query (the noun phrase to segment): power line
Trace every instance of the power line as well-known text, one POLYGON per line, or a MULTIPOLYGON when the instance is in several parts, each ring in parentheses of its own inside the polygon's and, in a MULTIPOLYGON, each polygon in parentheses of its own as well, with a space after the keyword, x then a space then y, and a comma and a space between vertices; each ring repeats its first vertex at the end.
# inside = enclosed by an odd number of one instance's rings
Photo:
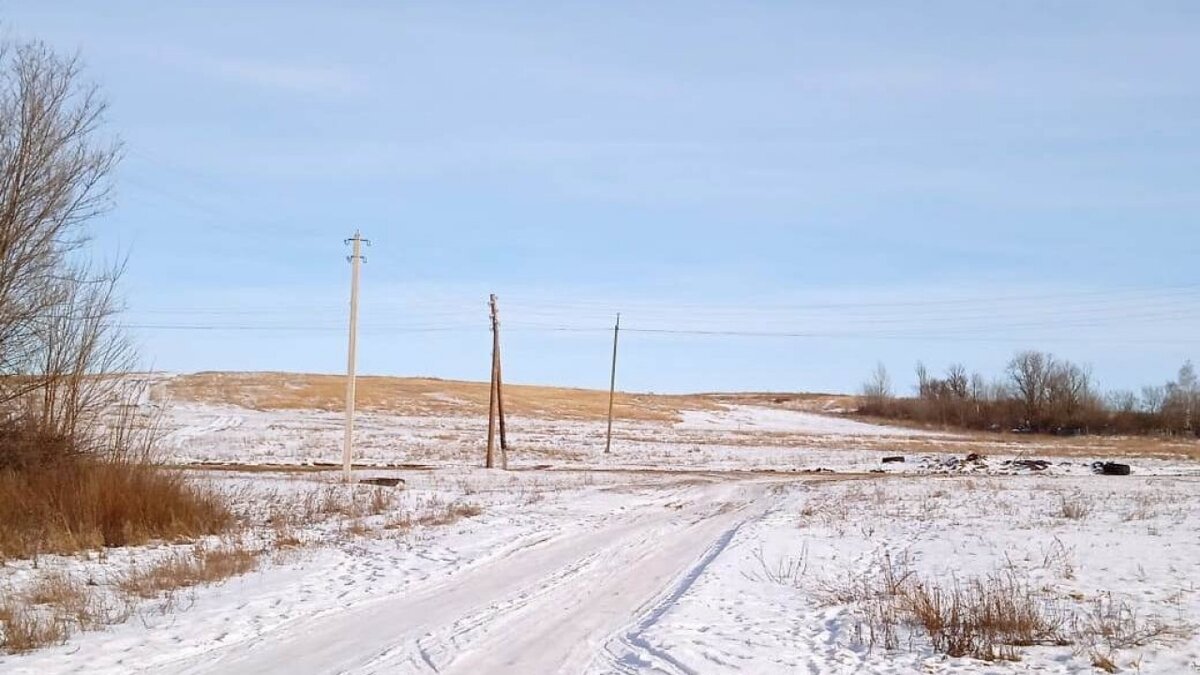
MULTIPOLYGON (((786 331, 706 330, 654 328, 632 328, 623 326, 622 331, 630 333, 690 337, 708 337, 798 339, 908 340, 919 340, 937 342, 972 342, 1001 344, 1041 342, 1081 341, 1078 335, 1069 336, 1040 334, 1001 335, 992 330, 990 335, 948 332, 900 333, 856 331, 814 331, 808 332, 786 331)), ((206 331, 210 332, 239 331, 338 332, 345 330, 340 327, 222 325, 174 325, 122 324, 123 327, 156 330, 206 331)), ((379 327, 375 330, 368 326, 360 328, 360 332, 379 332, 387 334, 446 332, 478 332, 483 330, 476 326, 408 327, 379 327)), ((1155 338, 1088 336, 1087 342, 1111 344, 1195 344, 1195 338, 1155 338)), ((611 333, 611 327, 575 326, 517 326, 509 329, 524 333, 569 333, 589 334, 611 333)))

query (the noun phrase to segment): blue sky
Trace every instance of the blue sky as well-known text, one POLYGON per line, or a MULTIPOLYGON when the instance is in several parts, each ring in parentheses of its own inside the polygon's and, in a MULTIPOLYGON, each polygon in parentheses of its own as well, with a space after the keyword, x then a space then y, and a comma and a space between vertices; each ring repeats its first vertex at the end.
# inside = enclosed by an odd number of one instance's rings
POLYGON ((620 386, 637 390, 854 390, 879 359, 905 387, 918 357, 937 370, 954 361, 995 374, 1015 350, 1034 346, 1091 364, 1104 387, 1129 387, 1166 380, 1185 358, 1200 357, 1200 4, 1189 2, 538 3, 58 2, 2 2, 0 20, 10 38, 39 38, 64 51, 78 51, 111 103, 108 128, 125 142, 114 210, 95 226, 102 251, 129 251, 128 320, 149 364, 168 370, 234 369, 336 372, 344 368, 348 268, 342 240, 359 227, 372 242, 364 270, 360 372, 484 379, 488 369, 487 293, 500 295, 506 375, 510 381, 605 387, 613 313, 624 313, 620 386))

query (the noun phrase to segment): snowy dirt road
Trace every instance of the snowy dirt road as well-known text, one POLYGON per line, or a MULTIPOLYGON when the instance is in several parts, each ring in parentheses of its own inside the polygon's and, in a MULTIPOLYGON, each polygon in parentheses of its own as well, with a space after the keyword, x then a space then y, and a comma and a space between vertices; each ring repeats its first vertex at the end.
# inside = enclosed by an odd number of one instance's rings
POLYGON ((664 494, 655 504, 617 514, 588 529, 552 535, 435 584, 398 597, 379 598, 344 610, 293 622, 256 641, 231 645, 148 671, 167 673, 397 673, 524 673, 644 671, 648 666, 667 672, 687 672, 641 637, 703 571, 742 525, 769 512, 776 493, 770 481, 698 481, 664 494))

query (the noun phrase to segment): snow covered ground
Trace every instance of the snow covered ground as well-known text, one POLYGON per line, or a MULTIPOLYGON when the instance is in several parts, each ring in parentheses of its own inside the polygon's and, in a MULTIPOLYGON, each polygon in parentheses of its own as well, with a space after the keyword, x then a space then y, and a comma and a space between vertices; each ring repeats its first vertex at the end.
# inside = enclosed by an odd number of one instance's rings
MULTIPOLYGON (((604 422, 513 417, 508 420, 511 465, 515 467, 550 466, 561 468, 811 471, 822 469, 843 472, 944 472, 948 470, 1010 472, 1002 462, 1029 456, 1036 445, 885 426, 794 410, 730 404, 720 412, 683 410, 680 423, 617 420, 612 454, 604 454, 604 422), (988 463, 959 467, 948 464, 972 452, 988 455, 988 463), (905 463, 881 464, 883 456, 906 456, 905 463)), ((253 410, 239 407, 183 404, 174 406, 164 421, 166 459, 178 463, 295 464, 340 463, 343 428, 342 414, 312 410, 253 410)), ((356 423, 355 463, 371 466, 415 464, 438 466, 478 465, 482 460, 487 419, 478 417, 401 415, 362 412, 356 423)), ((1138 459, 1134 473, 1157 475, 1200 474, 1200 467, 1194 462, 1167 457, 1138 459)), ((1089 455, 1085 444, 1081 452, 1054 461, 1047 473, 1090 473, 1091 462, 1113 458, 1101 452, 1089 455)))
POLYGON ((1091 661, 1096 652, 1110 657, 1123 672, 1166 673, 1200 672, 1200 641, 1195 630, 1200 611, 1200 481, 1193 479, 1095 479, 1024 476, 995 479, 846 481, 793 485, 762 517, 748 521, 683 595, 649 626, 635 626, 640 641, 653 647, 637 672, 768 673, 859 673, 1096 672, 1091 661), (1098 644, 1044 645, 1021 648, 1021 662, 997 664, 937 654, 918 632, 902 628, 898 649, 871 648, 865 609, 829 598, 865 579, 882 576, 884 566, 902 567, 923 579, 967 585, 969 579, 1012 576, 1029 584, 1036 599, 1064 621, 1063 633, 1071 634, 1071 621, 1088 623, 1120 609, 1144 632, 1160 626, 1165 636, 1111 649, 1102 638, 1098 644), (1063 501, 1085 503, 1087 512, 1076 518, 1063 517, 1063 501))
MULTIPOLYGON (((1180 458, 1136 459, 1132 476, 1091 476, 1088 455, 1057 459, 1044 471, 1012 469, 999 445, 981 462, 961 462, 962 438, 768 408, 729 406, 722 411, 689 411, 676 423, 621 423, 612 456, 604 456, 602 424, 521 418, 511 420, 513 472, 480 470, 484 421, 471 418, 366 414, 359 419, 360 474, 404 478, 404 489, 341 486, 336 471, 193 470, 196 476, 226 491, 251 523, 240 544, 263 552, 255 572, 140 602, 117 624, 75 634, 62 646, 0 657, 0 672, 11 673, 834 673, 1089 673, 1103 656, 1122 672, 1200 673, 1200 466, 1180 458), (876 600, 856 591, 890 574, 946 587, 996 577, 1019 579, 1031 597, 1061 624, 1060 643, 1017 646, 1018 662, 946 656, 920 627, 901 616, 890 640, 878 639, 876 600), (321 505, 344 499, 377 506, 348 514, 321 505), (1123 632, 1099 639, 1091 624, 1122 626, 1123 632), (880 463, 891 454, 906 455, 905 463, 880 463)), ((168 459, 181 463, 301 465, 338 460, 341 416, 330 413, 181 405, 166 419, 168 459)), ((85 556, 4 562, 0 585, 15 594, 49 573, 68 573, 107 593, 126 570, 151 564, 190 545, 165 544, 85 556)))

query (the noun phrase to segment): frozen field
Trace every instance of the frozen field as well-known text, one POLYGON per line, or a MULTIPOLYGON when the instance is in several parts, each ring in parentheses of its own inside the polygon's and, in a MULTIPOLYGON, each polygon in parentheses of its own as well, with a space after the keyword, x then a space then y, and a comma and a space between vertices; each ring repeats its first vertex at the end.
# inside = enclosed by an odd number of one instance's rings
POLYGON ((1200 465, 1181 455, 1132 459, 1132 476, 1093 476, 1090 462, 1113 458, 1106 448, 1077 438, 1039 471, 1005 462, 1038 456, 1040 446, 872 425, 794 410, 736 404, 684 412, 675 420, 620 422, 612 455, 603 455, 603 423, 527 416, 509 419, 512 472, 480 470, 485 420, 470 415, 365 413, 358 424, 358 475, 404 478, 404 488, 341 485, 337 473, 308 466, 339 461, 340 414, 315 410, 256 410, 227 405, 180 403, 167 416, 164 449, 173 463, 205 465, 187 471, 229 493, 248 526, 235 540, 165 544, 81 557, 10 561, 2 568, 7 593, 33 588, 49 575, 67 575, 93 588, 94 602, 120 608, 111 622, 72 634, 63 646, 0 658, 5 673, 908 673, 997 673, 1200 672, 1200 465), (979 639, 964 650, 946 649, 952 629, 932 630, 916 611, 915 599, 932 597, 970 609, 974 590, 993 600, 1006 597, 1034 615, 1021 640, 1011 630, 987 661, 979 639), (119 593, 126 575, 202 547, 250 551, 255 568, 217 583, 129 599, 119 593), (976 462, 961 461, 972 450, 988 456, 976 462))
MULTIPOLYGON (((566 469, 743 470, 797 472, 824 469, 842 472, 946 472, 948 465, 972 452, 987 456, 986 463, 960 467, 964 472, 1010 472, 1004 461, 1053 454, 1050 474, 1089 473, 1092 461, 1112 459, 1111 451, 1085 438, 1050 444, 974 437, 877 425, 801 411, 745 405, 724 405, 715 411, 681 411, 680 421, 617 421, 612 454, 604 454, 604 421, 509 417, 510 466, 566 469), (904 463, 881 464, 885 456, 905 456, 904 463)), ((179 463, 295 465, 340 464, 344 417, 339 413, 314 410, 263 410, 182 403, 172 407, 164 422, 164 458, 179 463)), ((359 414, 356 424, 355 464, 369 467, 424 466, 478 466, 482 461, 487 422, 485 416, 392 414, 369 412, 359 414)), ((1136 460, 1136 472, 1158 475, 1200 475, 1200 464, 1186 459, 1184 450, 1197 451, 1194 443, 1182 443, 1177 457, 1169 451, 1136 460)))

